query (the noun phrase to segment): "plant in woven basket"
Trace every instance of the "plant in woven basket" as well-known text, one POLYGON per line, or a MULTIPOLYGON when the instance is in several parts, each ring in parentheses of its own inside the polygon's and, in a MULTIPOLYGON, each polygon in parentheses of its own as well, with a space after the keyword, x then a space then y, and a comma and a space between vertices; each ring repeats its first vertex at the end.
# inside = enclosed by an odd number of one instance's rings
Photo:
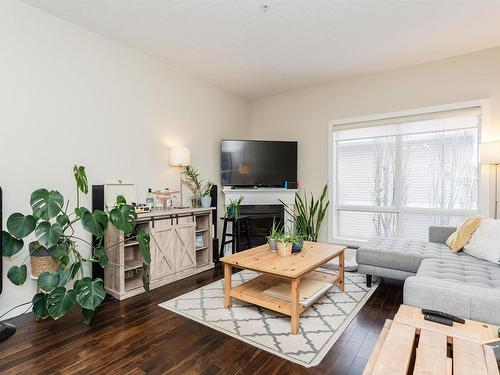
POLYGON ((302 236, 302 240, 317 242, 320 229, 328 208, 329 202, 326 198, 328 185, 325 185, 322 191, 320 198, 315 199, 311 192, 309 200, 305 192, 302 198, 299 193, 295 193, 295 211, 280 200, 288 214, 293 218, 296 233, 302 236))
MULTIPOLYGON (((39 292, 32 298, 33 312, 37 318, 60 318, 75 306, 80 306, 86 324, 90 324, 95 311, 104 299, 105 291, 102 279, 85 276, 84 265, 96 263, 103 267, 111 265, 106 254, 106 249, 117 244, 104 245, 104 232, 109 224, 128 234, 134 231, 137 217, 133 206, 128 204, 122 196, 117 197, 116 204, 108 213, 100 210, 91 211, 80 205, 80 193, 88 194, 88 184, 84 166, 75 166, 73 172, 76 183, 76 207, 71 213, 69 209, 69 201, 65 202, 63 195, 57 191, 43 188, 34 191, 31 195, 30 203, 32 210, 31 214, 13 213, 7 220, 7 231, 2 231, 3 257, 10 258, 20 253, 28 236, 34 236, 34 240, 30 244, 28 254, 20 266, 12 266, 6 275, 12 283, 21 287, 27 279, 27 260, 30 255, 44 254, 50 257, 47 271, 40 274, 37 279, 39 292), (88 240, 75 235, 75 228, 77 224, 96 238, 95 246, 88 240), (90 249, 90 255, 86 258, 79 250, 82 246, 90 249)), ((150 261, 149 235, 142 230, 133 235, 138 242, 143 259, 143 287, 149 291, 149 280, 146 266, 150 261)))

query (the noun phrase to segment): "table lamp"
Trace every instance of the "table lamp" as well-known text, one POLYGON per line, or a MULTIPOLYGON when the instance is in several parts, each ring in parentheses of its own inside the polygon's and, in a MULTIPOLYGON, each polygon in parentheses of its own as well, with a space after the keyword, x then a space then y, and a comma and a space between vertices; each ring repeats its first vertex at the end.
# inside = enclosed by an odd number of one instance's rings
POLYGON ((190 151, 188 147, 182 146, 178 146, 176 147, 170 147, 169 151, 170 161, 171 166, 179 167, 180 195, 180 206, 183 207, 183 199, 182 176, 182 168, 188 166, 190 163, 190 151))
POLYGON ((500 141, 485 143, 480 144, 480 163, 483 164, 495 165, 495 218, 497 218, 498 196, 498 179, 497 170, 500 163, 500 141))

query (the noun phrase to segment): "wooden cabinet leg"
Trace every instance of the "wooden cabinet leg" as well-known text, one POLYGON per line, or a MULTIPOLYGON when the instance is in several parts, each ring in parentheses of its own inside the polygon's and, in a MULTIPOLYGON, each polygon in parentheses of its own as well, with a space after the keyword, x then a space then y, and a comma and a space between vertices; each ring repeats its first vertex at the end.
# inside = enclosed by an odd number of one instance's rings
POLYGON ((339 290, 342 292, 344 292, 345 286, 344 280, 345 276, 345 255, 343 250, 339 255, 339 278, 340 276, 339 285, 339 290))
POLYGON ((299 309, 300 291, 299 286, 300 288, 300 279, 298 278, 291 281, 291 334, 297 334, 299 330, 299 309))
POLYGON ((232 265, 227 263, 224 263, 224 307, 228 309, 231 308, 231 299, 230 295, 231 287, 232 269, 232 265))

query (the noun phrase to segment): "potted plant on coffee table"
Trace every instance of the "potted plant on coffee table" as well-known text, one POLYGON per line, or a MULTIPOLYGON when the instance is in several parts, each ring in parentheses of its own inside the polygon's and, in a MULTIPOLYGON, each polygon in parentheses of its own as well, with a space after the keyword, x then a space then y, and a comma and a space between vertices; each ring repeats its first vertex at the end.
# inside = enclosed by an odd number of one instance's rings
POLYGON ((304 236, 301 234, 297 232, 294 232, 290 234, 290 235, 292 242, 292 253, 297 253, 301 252, 302 248, 303 248, 304 236))
POLYGON ((278 255, 283 256, 287 256, 291 255, 292 251, 292 247, 294 238, 288 233, 283 233, 282 235, 278 237, 277 242, 277 251, 278 255))
POLYGON ((269 249, 273 251, 277 251, 277 243, 283 233, 283 229, 279 227, 275 220, 273 220, 272 229, 271 227, 270 235, 267 237, 268 241, 269 249))

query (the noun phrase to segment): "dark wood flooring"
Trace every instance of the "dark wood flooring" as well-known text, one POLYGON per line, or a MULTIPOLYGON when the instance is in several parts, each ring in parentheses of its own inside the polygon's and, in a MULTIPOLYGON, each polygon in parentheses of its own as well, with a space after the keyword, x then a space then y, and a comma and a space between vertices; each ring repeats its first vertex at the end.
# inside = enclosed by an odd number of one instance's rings
POLYGON ((111 300, 103 304, 99 310, 94 324, 90 327, 83 325, 77 310, 58 321, 35 322, 29 313, 10 321, 18 326, 16 334, 8 340, 0 344, 0 374, 151 374, 323 374, 348 375, 361 374, 385 320, 393 317, 402 301, 402 283, 385 281, 378 288, 318 366, 307 369, 159 307, 159 303, 214 281, 222 277, 221 267, 212 270, 124 301, 111 300))

